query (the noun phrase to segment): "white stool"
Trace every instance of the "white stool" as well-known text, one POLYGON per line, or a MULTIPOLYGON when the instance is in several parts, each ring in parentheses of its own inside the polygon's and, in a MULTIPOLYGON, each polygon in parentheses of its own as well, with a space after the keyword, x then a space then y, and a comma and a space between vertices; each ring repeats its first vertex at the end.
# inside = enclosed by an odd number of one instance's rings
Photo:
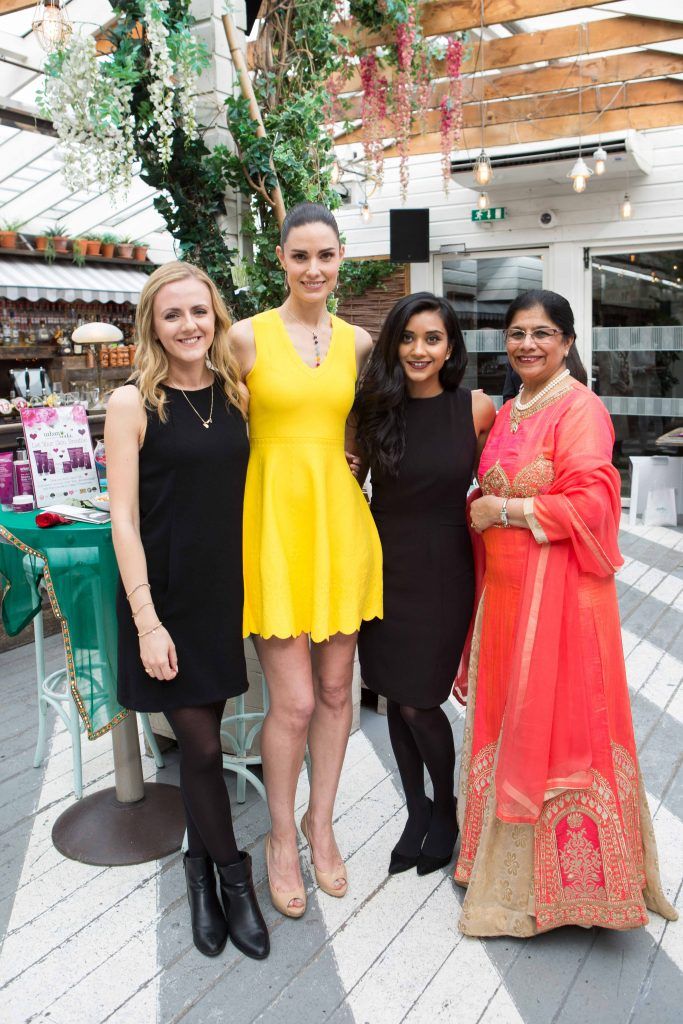
POLYGON ((660 455, 651 456, 631 456, 630 461, 632 466, 631 481, 631 493, 629 513, 629 526, 636 525, 637 515, 643 512, 646 506, 648 494, 652 489, 673 488, 676 494, 676 510, 679 515, 683 513, 683 457, 660 455))

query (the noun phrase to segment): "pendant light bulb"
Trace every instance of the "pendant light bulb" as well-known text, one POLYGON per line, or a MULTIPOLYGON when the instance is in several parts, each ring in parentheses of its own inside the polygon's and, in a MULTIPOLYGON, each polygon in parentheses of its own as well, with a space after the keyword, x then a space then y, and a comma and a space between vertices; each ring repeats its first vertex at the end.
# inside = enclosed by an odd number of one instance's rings
POLYGON ((633 207, 628 194, 626 192, 620 206, 620 214, 621 218, 625 220, 631 218, 633 211, 633 207))
POLYGON ((341 177, 341 167, 339 161, 335 155, 332 162, 330 174, 330 181, 333 186, 335 186, 340 183, 341 177))
POLYGON ((572 186, 575 192, 579 193, 583 193, 586 189, 588 181, 593 172, 587 165, 583 157, 579 157, 570 171, 567 176, 572 180, 572 186))
POLYGON ((32 24, 32 31, 42 49, 49 54, 61 49, 73 32, 68 13, 63 5, 62 0, 39 0, 32 24))
POLYGON ((480 186, 487 186, 493 179, 493 171, 490 159, 486 151, 482 149, 473 167, 473 175, 475 183, 480 186))
POLYGON ((595 166, 595 174, 599 176, 603 175, 606 169, 606 163, 608 155, 606 151, 602 145, 600 145, 594 154, 595 166))
POLYGON ((480 192, 477 202, 477 206, 479 210, 487 210, 489 207, 489 195, 485 192, 480 192))
POLYGON ((372 212, 369 205, 367 201, 364 201, 361 205, 361 216, 364 223, 367 224, 371 222, 372 216, 372 212))

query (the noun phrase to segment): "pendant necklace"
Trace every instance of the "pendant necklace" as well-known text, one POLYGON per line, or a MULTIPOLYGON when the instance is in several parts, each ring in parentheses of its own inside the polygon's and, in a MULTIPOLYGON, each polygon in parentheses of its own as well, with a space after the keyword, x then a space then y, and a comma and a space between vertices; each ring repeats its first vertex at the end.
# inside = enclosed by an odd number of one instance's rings
POLYGON ((322 321, 318 323, 314 329, 300 320, 292 313, 290 309, 287 310, 288 315, 296 322, 311 334, 313 340, 314 348, 315 368, 319 368, 321 364, 320 354, 318 333, 321 329, 323 325, 322 321))
POLYGON ((208 430, 212 423, 212 419, 214 402, 214 387, 212 382, 211 389, 211 395, 209 415, 206 419, 201 415, 182 388, 178 388, 190 407, 201 421, 204 428, 208 430))
POLYGON ((559 383, 571 374, 568 368, 554 378, 531 399, 527 403, 522 403, 521 398, 524 388, 522 384, 519 394, 514 400, 510 415, 510 428, 512 433, 516 433, 524 413, 531 409, 559 383))

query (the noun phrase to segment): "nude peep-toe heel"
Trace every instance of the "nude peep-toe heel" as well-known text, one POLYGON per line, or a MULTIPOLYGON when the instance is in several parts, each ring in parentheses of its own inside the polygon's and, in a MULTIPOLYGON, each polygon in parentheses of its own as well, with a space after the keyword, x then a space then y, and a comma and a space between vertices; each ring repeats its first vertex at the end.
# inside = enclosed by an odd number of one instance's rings
POLYGON ((348 888, 348 882, 345 864, 341 863, 338 869, 331 872, 324 872, 316 868, 314 852, 307 829, 307 814, 304 814, 300 824, 301 830, 308 843, 311 857, 311 861, 314 871, 317 883, 321 890, 332 897, 341 898, 346 895, 348 888), (335 887, 334 882, 343 879, 344 883, 342 887, 335 887))
POLYGON ((285 916, 296 919, 302 917, 306 909, 306 893, 303 887, 292 891, 280 892, 274 889, 270 880, 270 855, 271 837, 269 832, 264 838, 266 869, 271 901, 276 910, 285 916), (300 907, 289 905, 297 898, 303 902, 300 907))

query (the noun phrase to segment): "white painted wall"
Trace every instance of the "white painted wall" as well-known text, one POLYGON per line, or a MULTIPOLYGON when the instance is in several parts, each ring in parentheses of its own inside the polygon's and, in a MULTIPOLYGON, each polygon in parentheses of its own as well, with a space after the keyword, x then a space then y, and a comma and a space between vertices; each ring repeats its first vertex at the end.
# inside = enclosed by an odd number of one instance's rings
MULTIPOLYGON (((544 250, 544 286, 565 294, 574 308, 581 356, 588 362, 591 325, 591 273, 583 267, 583 249, 588 246, 592 253, 682 246, 683 230, 683 128, 646 132, 654 151, 654 167, 650 175, 618 176, 610 166, 602 178, 593 177, 584 195, 574 194, 569 181, 558 183, 534 179, 526 184, 504 185, 493 183, 488 189, 491 205, 507 207, 506 221, 472 224, 471 211, 476 205, 477 191, 452 184, 449 196, 444 196, 439 155, 412 158, 410 183, 406 207, 429 207, 431 263, 411 266, 411 289, 441 289, 441 246, 463 243, 467 254, 544 250), (631 221, 621 221, 618 206, 627 188, 635 208, 631 221), (557 226, 546 230, 537 223, 540 212, 551 208, 558 216, 557 226)), ((398 160, 387 161, 384 186, 371 197, 372 222, 363 224, 357 205, 337 211, 338 222, 346 236, 348 256, 381 255, 389 253, 389 209, 401 207, 398 182, 398 160)), ((586 148, 591 153, 596 141, 586 148)), ((506 152, 524 149, 516 146, 506 152)))

